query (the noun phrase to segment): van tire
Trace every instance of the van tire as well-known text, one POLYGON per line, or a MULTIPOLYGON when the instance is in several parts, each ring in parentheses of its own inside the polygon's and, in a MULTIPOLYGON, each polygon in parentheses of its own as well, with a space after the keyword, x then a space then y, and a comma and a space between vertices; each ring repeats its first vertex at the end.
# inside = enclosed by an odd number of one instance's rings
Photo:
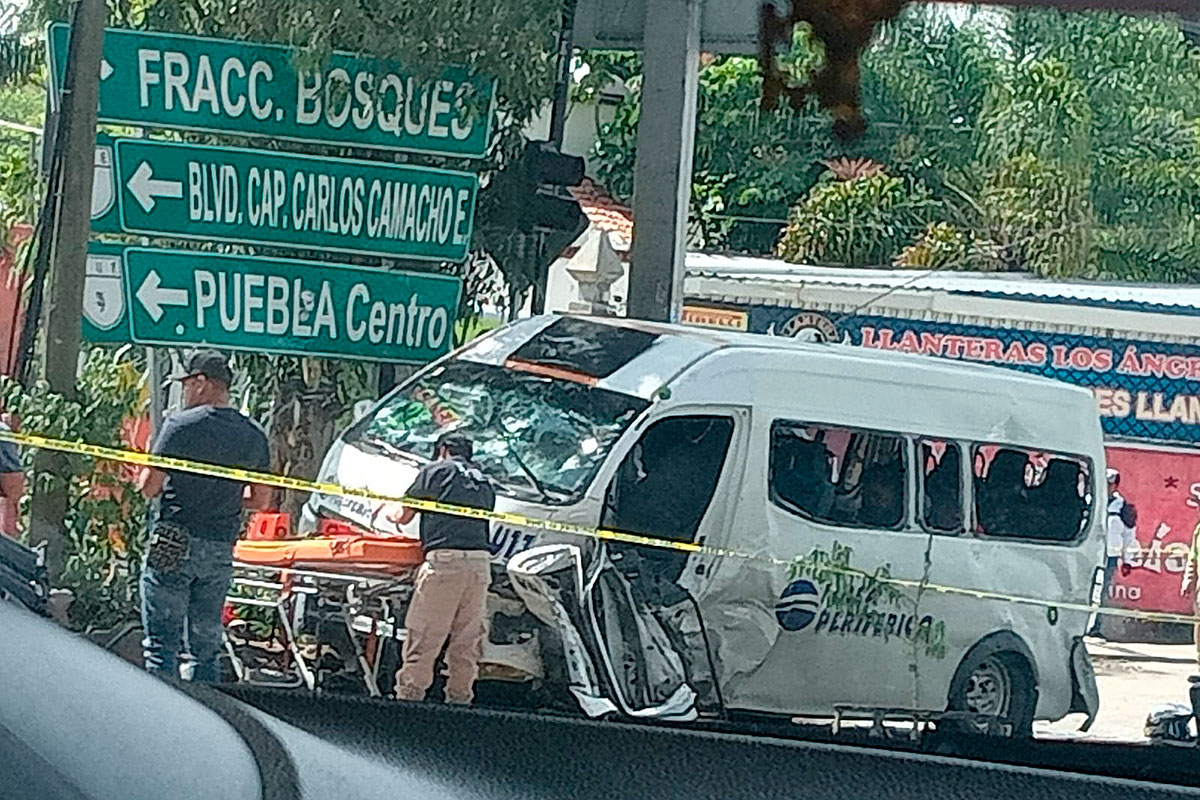
MULTIPOLYGON (((1012 739, 1030 738, 1037 699, 1036 685, 1033 670, 1025 656, 1019 653, 1005 650, 989 652, 983 648, 976 648, 963 659, 952 681, 948 705, 949 711, 979 711, 983 713, 997 713, 1012 723, 1012 739)), ((990 731, 968 721, 949 721, 945 728, 947 732, 971 735, 987 735, 990 731)))

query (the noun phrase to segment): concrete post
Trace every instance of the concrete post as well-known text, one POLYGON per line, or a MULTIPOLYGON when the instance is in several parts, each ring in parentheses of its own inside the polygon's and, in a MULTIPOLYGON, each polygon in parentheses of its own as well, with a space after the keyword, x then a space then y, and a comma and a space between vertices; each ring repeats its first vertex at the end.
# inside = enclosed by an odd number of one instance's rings
POLYGON ((647 0, 644 36, 644 63, 637 140, 633 208, 635 222, 629 280, 628 317, 677 323, 681 313, 686 232, 691 185, 697 104, 700 34, 702 0, 647 0))
MULTIPOLYGON (((45 377, 50 390, 75 400, 77 393, 86 256, 91 223, 90 210, 93 183, 100 65, 108 11, 105 0, 76 0, 61 107, 64 126, 61 139, 55 143, 55 158, 59 160, 58 183, 46 189, 57 194, 49 307, 45 327, 45 377)), ((46 563, 52 587, 60 580, 65 562, 68 539, 64 528, 69 500, 67 479, 68 465, 64 454, 44 450, 36 456, 30 515, 30 542, 46 542, 46 563), (47 483, 42 477, 48 473, 61 479, 47 483)))

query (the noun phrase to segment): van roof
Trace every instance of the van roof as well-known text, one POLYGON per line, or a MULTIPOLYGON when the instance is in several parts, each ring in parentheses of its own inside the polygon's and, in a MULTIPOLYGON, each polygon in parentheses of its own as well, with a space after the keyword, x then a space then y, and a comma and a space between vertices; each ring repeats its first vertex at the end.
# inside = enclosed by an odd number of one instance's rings
POLYGON ((788 338, 621 319, 544 315, 506 325, 460 349, 457 358, 568 380, 646 400, 669 396, 675 402, 759 407, 784 418, 968 440, 1013 444, 1058 452, 1099 455, 1103 442, 1097 405, 1091 390, 1016 370, 905 353, 886 352, 840 344, 805 343, 788 338), (914 396, 897 394, 906 387, 920 387, 914 396))
MULTIPOLYGON (((993 381, 1002 380, 1010 386, 1023 383, 1032 390, 1055 390, 1092 399, 1089 390, 1060 381, 1007 368, 902 352, 853 347, 838 343, 805 342, 790 338, 629 319, 552 314, 546 314, 519 321, 494 331, 495 340, 485 348, 500 358, 480 359, 476 348, 469 346, 461 354, 468 359, 502 362, 520 349, 523 344, 558 321, 569 320, 588 326, 597 326, 641 332, 661 339, 657 346, 636 354, 597 382, 597 386, 649 398, 661 386, 702 358, 720 350, 738 348, 794 352, 825 360, 831 357, 857 364, 888 364, 904 370, 915 370, 954 381, 968 381, 974 378, 993 381), (649 368, 663 380, 651 389, 643 380, 630 387, 620 378, 631 369, 643 374, 649 368)), ((586 327, 577 334, 587 337, 586 327)))
POLYGON ((962 378, 983 376, 1036 386, 1053 387, 1090 396, 1089 391, 1075 385, 1042 376, 993 365, 934 357, 898 351, 859 347, 833 342, 809 342, 788 337, 693 327, 684 325, 609 318, 577 317, 594 322, 650 332, 658 335, 683 336, 710 343, 711 350, 730 348, 746 348, 790 351, 822 356, 836 355, 838 359, 884 363, 962 378))

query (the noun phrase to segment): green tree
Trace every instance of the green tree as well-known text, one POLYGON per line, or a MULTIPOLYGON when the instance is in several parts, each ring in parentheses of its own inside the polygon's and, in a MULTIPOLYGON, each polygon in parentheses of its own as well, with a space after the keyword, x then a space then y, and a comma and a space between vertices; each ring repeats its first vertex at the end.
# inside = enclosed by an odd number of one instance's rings
POLYGON ((881 173, 844 180, 827 177, 817 184, 793 211, 778 248, 779 257, 791 262, 832 266, 888 265, 900 250, 924 231, 938 212, 937 204, 923 185, 881 173))
MULTIPOLYGON (((791 204, 825 172, 820 159, 836 154, 827 120, 818 116, 793 114, 789 111, 764 112, 759 109, 760 78, 755 60, 724 56, 713 59, 700 70, 695 165, 690 214, 693 239, 702 246, 768 252, 777 244, 779 225, 772 220, 784 219, 791 204)), ((589 65, 592 85, 602 85, 608 76, 624 78, 631 95, 616 108, 614 120, 600 129, 595 151, 599 179, 616 197, 632 198, 640 81, 640 61, 621 58, 609 52, 584 52, 580 57, 589 65)), ((818 65, 818 54, 807 31, 799 32, 794 49, 780 62, 796 80, 804 79, 818 65)))
POLYGON ((915 242, 901 250, 896 259, 896 266, 914 269, 941 269, 965 263, 970 253, 967 237, 959 230, 949 223, 940 222, 930 224, 915 242))
POLYGON ((1062 61, 1081 84, 1091 111, 1088 134, 1090 145, 1090 199, 1095 219, 1093 274, 1097 277, 1140 280, 1195 280, 1200 274, 1200 241, 1195 234, 1200 209, 1200 48, 1186 40, 1178 25, 1171 20, 1102 14, 1079 18, 1058 12, 1018 16, 1015 37, 1024 53, 1039 49, 1062 61))
MULTIPOLYGON (((693 204, 692 217, 717 234, 696 241, 753 253, 771 252, 787 211, 826 195, 823 162, 835 155, 868 158, 886 166, 889 174, 923 183, 940 206, 944 221, 965 237, 963 261, 942 266, 1031 270, 1040 274, 1147 280, 1189 280, 1200 274, 1200 241, 1195 234, 1200 207, 1200 51, 1170 18, 1039 10, 947 9, 941 4, 913 5, 880 33, 862 62, 862 101, 871 129, 849 149, 829 140, 829 120, 811 108, 763 115, 757 110, 758 75, 749 59, 722 58, 702 69, 695 174, 707 194, 693 204)), ((613 190, 627 195, 637 116, 619 108, 615 122, 603 130, 596 152, 613 190)), ((811 69, 821 54, 800 30, 789 58, 794 70, 811 69)), ((840 222, 861 227, 858 217, 840 222)))
MULTIPOLYGON (((37 479, 46 482, 67 481, 70 500, 65 524, 70 545, 62 577, 62 587, 71 590, 75 598, 69 610, 69 623, 78 630, 105 629, 116 625, 137 608, 137 572, 145 537, 145 502, 133 479, 136 473, 120 465, 80 455, 67 456, 67 474, 40 474, 37 479)), ((23 428, 51 437, 121 448, 123 423, 145 411, 144 371, 131 357, 130 349, 94 348, 87 350, 80 373, 78 400, 71 401, 49 391, 43 382, 26 389, 8 376, 0 376, 0 395, 5 409, 18 415, 23 428)), ((22 453, 28 472, 34 453, 28 449, 22 453)))
POLYGON ((21 71, 19 61, 16 65, 3 63, 12 54, 0 46, 0 95, 0 246, 8 246, 11 227, 18 223, 33 224, 36 220, 36 211, 41 198, 39 176, 36 163, 38 135, 17 127, 40 128, 44 119, 45 92, 41 82, 42 70, 26 73, 21 71))

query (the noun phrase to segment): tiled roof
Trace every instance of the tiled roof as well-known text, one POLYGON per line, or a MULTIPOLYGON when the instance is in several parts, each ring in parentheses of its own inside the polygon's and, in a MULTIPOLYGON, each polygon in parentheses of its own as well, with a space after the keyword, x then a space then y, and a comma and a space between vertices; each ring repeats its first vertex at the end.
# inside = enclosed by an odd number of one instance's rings
POLYGON ((581 184, 569 190, 588 218, 591 224, 610 234, 610 240, 614 248, 620 252, 628 251, 631 244, 633 231, 632 209, 619 202, 589 178, 585 178, 581 184))

